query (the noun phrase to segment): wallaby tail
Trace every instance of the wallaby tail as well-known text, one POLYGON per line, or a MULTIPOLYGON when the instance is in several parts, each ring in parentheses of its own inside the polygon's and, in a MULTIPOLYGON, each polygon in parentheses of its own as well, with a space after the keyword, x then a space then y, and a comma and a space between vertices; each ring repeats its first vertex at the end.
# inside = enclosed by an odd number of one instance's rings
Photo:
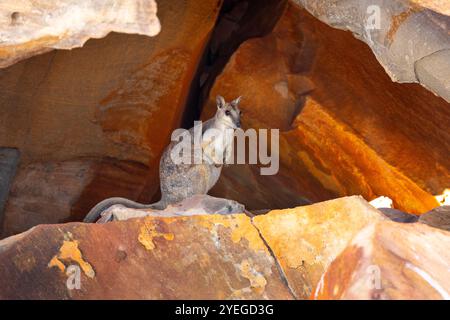
POLYGON ((118 197, 109 198, 104 200, 100 202, 92 208, 82 221, 88 223, 93 223, 97 221, 100 217, 103 212, 112 206, 118 204, 122 205, 128 208, 137 209, 151 209, 160 210, 164 209, 162 200, 152 204, 143 204, 124 198, 118 197))

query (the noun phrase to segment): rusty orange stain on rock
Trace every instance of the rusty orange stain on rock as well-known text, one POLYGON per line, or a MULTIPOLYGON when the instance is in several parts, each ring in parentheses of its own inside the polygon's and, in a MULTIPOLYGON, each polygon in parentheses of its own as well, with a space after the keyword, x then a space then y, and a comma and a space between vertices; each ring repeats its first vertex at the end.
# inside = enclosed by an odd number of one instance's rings
POLYGON ((262 242, 258 232, 251 222, 250 218, 243 214, 234 214, 229 216, 219 215, 208 215, 196 216, 196 219, 200 225, 216 234, 217 234, 217 228, 219 225, 229 229, 231 233, 230 236, 232 241, 237 244, 243 239, 247 239, 249 248, 255 251, 262 250, 267 252, 267 248, 262 242))
POLYGON ((328 267, 311 298, 319 300, 380 300, 411 300, 434 299, 449 299, 450 282, 448 271, 450 233, 419 223, 401 223, 390 221, 380 221, 366 227, 354 236, 347 248, 338 255, 328 267))
POLYGON ((156 247, 153 241, 154 238, 158 237, 162 237, 166 240, 171 241, 175 238, 173 233, 163 233, 156 230, 156 226, 153 219, 146 219, 140 229, 140 232, 138 237, 138 241, 148 250, 152 250, 156 247))
POLYGON ((0 67, 5 67, 15 63, 21 60, 32 56, 37 54, 46 52, 51 50, 53 45, 61 39, 57 36, 44 36, 39 38, 19 44, 10 45, 2 46, 0 49, 0 59, 8 60, 0 63, 0 67))
POLYGON ((156 248, 152 238, 159 237, 163 237, 167 240, 173 240, 175 236, 171 233, 166 233, 156 230, 156 221, 162 221, 167 225, 176 222, 181 222, 189 220, 210 231, 213 237, 217 237, 218 226, 221 226, 230 230, 230 237, 233 243, 237 244, 243 239, 247 240, 249 248, 255 251, 262 250, 267 252, 267 248, 261 240, 258 231, 253 225, 249 217, 244 214, 223 215, 217 214, 213 214, 209 215, 203 215, 184 217, 166 217, 162 218, 148 217, 145 220, 144 224, 141 228, 138 238, 139 242, 145 246, 148 251, 156 248))
POLYGON ((400 27, 403 23, 405 21, 413 14, 419 12, 423 10, 422 8, 416 6, 412 6, 405 11, 397 15, 392 17, 392 21, 390 27, 386 36, 387 42, 388 40, 389 45, 392 44, 395 35, 400 27))
POLYGON ((297 145, 298 149, 309 149, 308 158, 297 155, 297 159, 301 159, 308 172, 324 187, 344 195, 350 190, 357 190, 365 199, 375 199, 381 190, 394 201, 394 207, 415 214, 421 214, 438 206, 436 199, 422 186, 416 183, 410 175, 385 159, 373 148, 368 146, 362 137, 357 134, 340 119, 335 119, 331 113, 313 98, 308 97, 302 110, 301 116, 297 117, 294 123, 295 129, 290 131, 287 136, 290 146, 297 145), (342 169, 335 170, 338 166, 342 169))
POLYGON ((54 267, 55 267, 59 268, 61 272, 64 272, 65 270, 65 265, 60 261, 56 255, 49 261, 48 266, 49 268, 54 267))
POLYGON ((359 260, 363 255, 363 248, 353 245, 349 245, 345 250, 352 253, 351 257, 343 263, 342 260, 336 259, 332 262, 329 268, 333 268, 340 271, 338 275, 330 276, 327 271, 323 274, 317 286, 313 291, 310 298, 312 300, 319 300, 326 299, 326 297, 340 297, 343 292, 347 289, 347 284, 350 283, 352 275, 351 272, 357 265, 359 260))
POLYGON ((91 278, 95 278, 95 272, 92 267, 88 262, 84 260, 81 252, 78 246, 78 240, 64 240, 63 244, 60 249, 58 254, 53 257, 50 261, 48 265, 50 268, 55 266, 59 268, 61 271, 65 271, 65 266, 61 260, 72 261, 77 263, 81 268, 87 277, 91 278))

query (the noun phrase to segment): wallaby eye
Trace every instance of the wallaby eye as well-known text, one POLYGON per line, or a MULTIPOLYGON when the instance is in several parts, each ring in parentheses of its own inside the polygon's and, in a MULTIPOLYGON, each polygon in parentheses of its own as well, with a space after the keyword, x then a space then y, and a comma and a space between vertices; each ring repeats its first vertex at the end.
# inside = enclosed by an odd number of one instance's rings
POLYGON ((230 114, 232 113, 228 110, 224 113, 228 116, 232 115, 230 114))

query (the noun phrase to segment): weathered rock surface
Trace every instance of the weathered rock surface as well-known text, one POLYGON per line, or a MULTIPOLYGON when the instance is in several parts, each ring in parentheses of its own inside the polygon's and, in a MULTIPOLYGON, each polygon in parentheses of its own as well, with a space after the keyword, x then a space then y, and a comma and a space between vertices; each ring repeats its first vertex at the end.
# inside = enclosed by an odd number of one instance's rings
MULTIPOLYGON (((155 37, 113 33, 102 39, 88 41, 83 47, 69 51, 57 50, 22 61, 0 71, 0 146, 16 147, 21 153, 21 163, 12 186, 12 195, 5 208, 5 224, 3 234, 8 235, 23 231, 36 224, 81 219, 99 201, 112 196, 121 196, 148 203, 159 188, 158 165, 162 151, 169 141, 172 130, 180 125, 190 85, 220 8, 217 0, 194 1, 170 0, 158 4, 158 16, 165 28, 155 37)), ((117 13, 129 3, 129 15, 133 14, 133 8, 153 1, 121 1, 117 7, 104 8, 110 10, 117 9, 117 13)), ((151 26, 153 20, 147 19, 145 6, 139 18, 145 20, 145 28, 151 26)), ((100 1, 88 1, 93 5, 100 1)))
POLYGON ((3 219, 3 212, 6 201, 8 199, 11 185, 16 172, 19 161, 20 155, 17 149, 11 148, 0 148, 0 226, 3 219))
POLYGON ((279 274, 274 260, 248 217, 241 214, 163 218, 154 217, 102 224, 88 224, 74 223, 62 225, 38 226, 22 235, 0 241, 0 299, 289 299, 293 298, 279 274), (72 270, 81 270, 80 289, 68 290, 67 283, 72 270))
POLYGON ((158 34, 160 30, 160 24, 156 15, 157 7, 155 0, 124 0, 120 1, 106 0, 55 0, 40 0, 36 1, 24 0, 17 1, 1 1, 0 6, 0 23, 2 30, 0 37, 0 68, 8 66, 28 57, 55 49, 71 49, 75 47, 80 47, 90 38, 102 38, 112 31, 127 33, 133 33, 151 36, 158 34))
POLYGON ((249 209, 264 209, 268 206, 256 196, 267 193, 264 186, 270 187, 271 196, 279 195, 289 206, 308 201, 315 202, 350 195, 359 194, 369 201, 383 195, 391 198, 395 209, 415 214, 424 213, 439 205, 434 196, 446 188, 450 179, 450 137, 448 127, 450 116, 448 103, 416 84, 396 84, 391 81, 366 45, 347 32, 331 28, 306 12, 290 5, 272 33, 265 37, 247 41, 238 49, 217 79, 203 113, 204 120, 215 110, 214 98, 218 93, 229 99, 239 95, 243 96, 240 107, 243 112, 243 128, 280 128, 280 171, 276 177, 277 184, 272 183, 274 178, 261 176, 237 166, 226 168, 211 194, 220 197, 227 197, 246 204, 249 209), (250 195, 248 204, 242 195, 250 195), (229 187, 228 181, 233 181, 233 188, 229 187))
POLYGON ((434 209, 420 216, 419 221, 420 222, 436 228, 439 228, 445 230, 450 231, 450 206, 448 205, 444 205, 446 206, 441 206, 434 209))
POLYGON ((297 208, 272 211, 265 215, 257 216, 252 220, 279 262, 291 289, 298 299, 307 299, 319 281, 320 277, 330 264, 345 248, 352 238, 363 228, 368 224, 386 219, 381 213, 360 197, 348 197, 297 208))
POLYGON ((393 1, 375 0, 332 0, 292 0, 304 7, 317 18, 334 27, 353 32, 355 36, 368 44, 393 81, 404 82, 417 82, 439 95, 450 102, 450 61, 449 57, 450 49, 450 4, 446 1, 415 0, 411 1, 397 0, 393 1))
MULTIPOLYGON (((308 206, 275 211, 252 218, 240 213, 199 215, 188 211, 184 217, 174 210, 168 217, 156 212, 146 217, 100 224, 71 223, 56 225, 40 225, 25 232, 0 241, 0 299, 307 299, 388 299, 421 298, 436 299, 447 298, 450 287, 448 276, 450 264, 450 233, 421 224, 402 224, 389 221, 377 210, 360 197, 347 197, 308 206)), ((193 204, 218 203, 219 199, 203 197, 185 201, 185 205, 193 204)))
POLYGON ((399 210, 390 208, 378 208, 378 210, 391 220, 397 222, 406 223, 410 223, 417 222, 419 218, 419 216, 411 214, 409 214, 399 210))
POLYGON ((437 299, 450 299, 450 233, 427 226, 420 223, 410 224, 400 224, 393 222, 382 222, 368 226, 358 234, 347 247, 331 264, 311 297, 317 299, 437 299))
POLYGON ((140 189, 145 186, 148 167, 133 162, 108 159, 100 161, 92 159, 77 159, 77 160, 57 162, 32 162, 20 168, 15 177, 5 208, 5 216, 3 220, 3 229, 0 236, 4 237, 19 233, 36 225, 46 223, 61 223, 75 219, 82 220, 89 209, 76 203, 78 199, 86 197, 99 197, 103 194, 105 185, 110 185, 112 191, 129 198, 136 198, 140 189))

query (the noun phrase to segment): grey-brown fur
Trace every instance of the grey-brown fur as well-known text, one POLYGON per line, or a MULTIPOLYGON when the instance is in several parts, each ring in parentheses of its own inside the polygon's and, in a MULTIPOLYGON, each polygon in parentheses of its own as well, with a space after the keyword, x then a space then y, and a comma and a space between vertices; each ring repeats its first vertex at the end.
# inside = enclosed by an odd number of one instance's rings
MULTIPOLYGON (((95 222, 101 215, 106 210, 113 205, 120 204, 132 209, 157 209, 161 210, 171 204, 177 203, 194 195, 205 194, 214 186, 219 179, 223 164, 227 160, 218 161, 211 154, 212 163, 190 164, 175 164, 170 155, 174 147, 179 142, 171 142, 166 148, 160 160, 160 184, 162 197, 159 202, 152 204, 141 204, 128 199, 116 197, 103 200, 90 210, 84 219, 84 222, 95 222)), ((217 109, 215 116, 202 124, 202 150, 205 152, 206 143, 204 146, 203 133, 210 128, 214 128, 225 132, 225 129, 235 129, 240 127, 240 117, 241 113, 238 107, 240 97, 227 104, 222 96, 216 97, 217 109)), ((225 158, 231 157, 232 147, 232 138, 230 142, 224 142, 223 149, 225 158)), ((189 130, 192 137, 194 134, 194 128, 189 130)))

